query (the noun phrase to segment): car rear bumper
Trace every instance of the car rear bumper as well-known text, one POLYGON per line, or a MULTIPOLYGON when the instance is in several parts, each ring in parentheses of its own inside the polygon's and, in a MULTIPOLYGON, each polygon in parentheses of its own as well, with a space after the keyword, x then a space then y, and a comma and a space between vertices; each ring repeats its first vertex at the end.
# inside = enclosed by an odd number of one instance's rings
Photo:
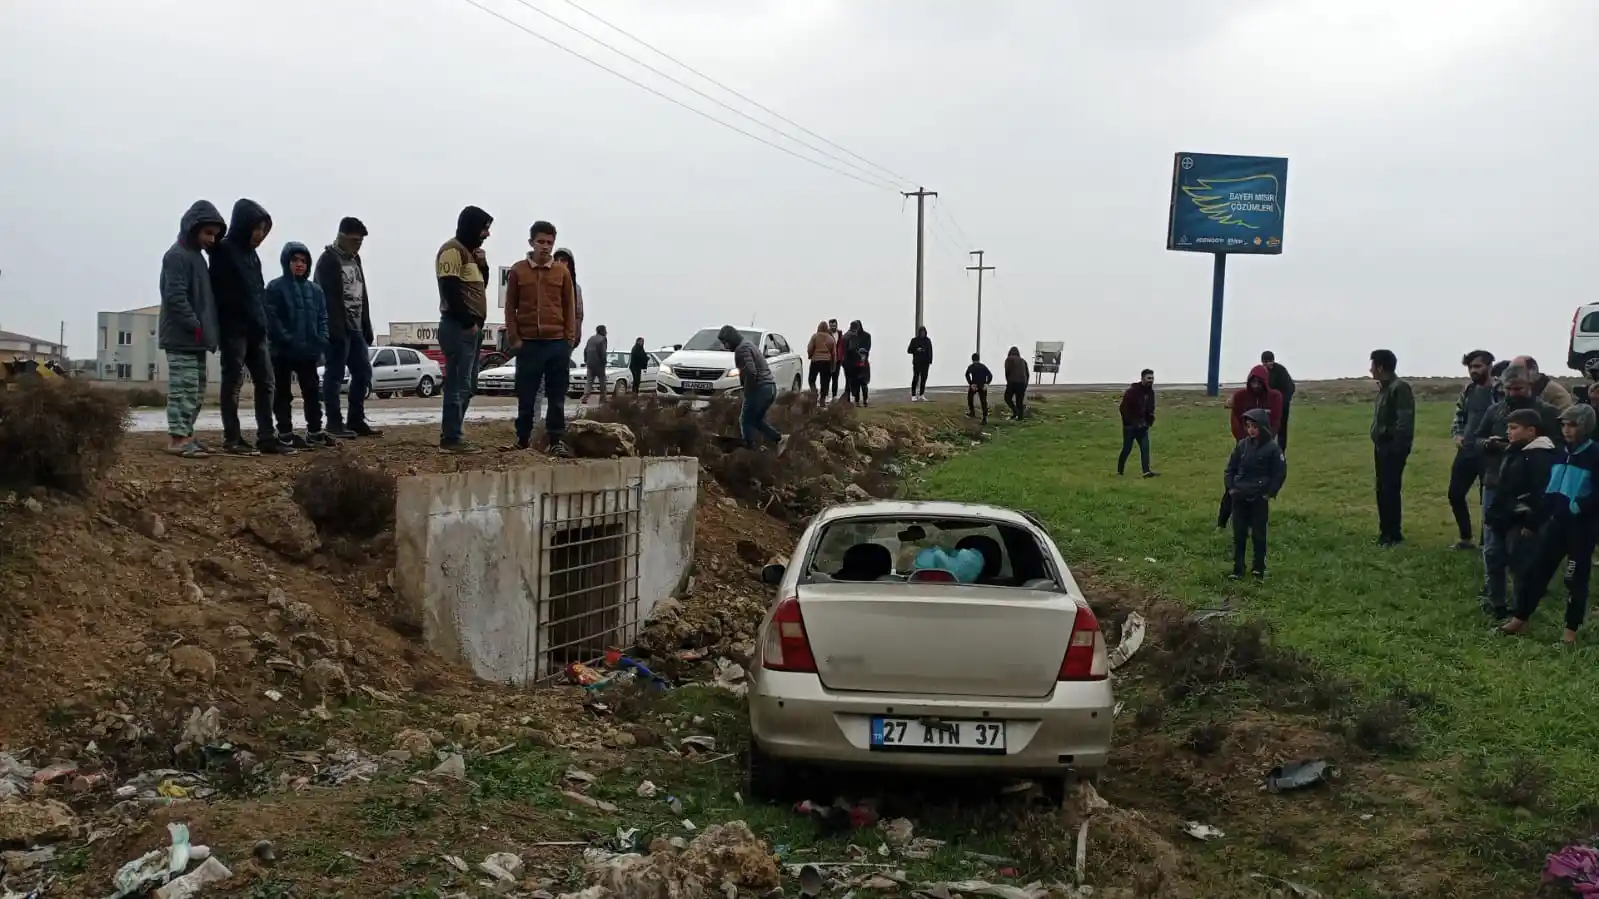
POLYGON ((1035 700, 980 697, 953 697, 827 692, 816 675, 760 671, 749 695, 752 735, 765 754, 776 759, 847 767, 913 769, 959 773, 1002 773, 1020 776, 1053 776, 1069 770, 1094 771, 1106 766, 1112 739, 1114 699, 1110 681, 1062 683, 1049 698, 1035 700), (1007 750, 1004 755, 875 751, 869 746, 872 716, 1006 721, 1007 750))

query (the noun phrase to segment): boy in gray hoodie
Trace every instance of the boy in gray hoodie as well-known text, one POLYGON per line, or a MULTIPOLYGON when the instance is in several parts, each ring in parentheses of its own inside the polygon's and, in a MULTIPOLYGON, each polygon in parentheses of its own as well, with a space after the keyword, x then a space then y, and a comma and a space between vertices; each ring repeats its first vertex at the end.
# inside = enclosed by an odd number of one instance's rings
POLYGON ((186 458, 202 458, 208 453, 194 438, 194 427, 206 388, 207 353, 218 350, 220 333, 218 314, 205 252, 210 252, 226 232, 226 224, 215 205, 202 199, 193 203, 181 219, 179 237, 163 257, 159 284, 161 298, 158 328, 158 346, 166 353, 168 373, 168 403, 169 442, 164 451, 186 458))
POLYGON ((1276 498, 1286 477, 1286 462, 1270 428, 1270 415, 1267 409, 1252 409, 1243 413, 1246 434, 1238 441, 1225 469, 1224 480, 1227 493, 1231 500, 1234 543, 1234 566, 1230 579, 1237 580, 1244 576, 1244 554, 1246 539, 1253 543, 1252 574, 1257 579, 1264 578, 1270 501, 1276 498))

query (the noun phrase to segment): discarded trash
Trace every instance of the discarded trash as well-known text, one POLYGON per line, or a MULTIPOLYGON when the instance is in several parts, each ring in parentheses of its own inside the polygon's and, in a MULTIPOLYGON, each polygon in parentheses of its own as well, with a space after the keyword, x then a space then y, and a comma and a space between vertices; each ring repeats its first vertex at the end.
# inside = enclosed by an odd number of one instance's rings
POLYGON ((574 791, 562 791, 562 795, 576 803, 590 807, 606 813, 614 813, 618 812, 618 807, 612 803, 602 800, 574 791))
POLYGON ((689 819, 684 818, 680 823, 683 828, 689 832, 693 832, 697 829, 695 824, 689 819))
POLYGON ((584 785, 589 785, 595 783, 597 779, 596 776, 580 769, 569 767, 564 774, 565 779, 574 783, 584 785))
POLYGON ((254 846, 252 852, 253 856, 264 865, 270 866, 276 862, 275 848, 271 841, 263 839, 257 842, 254 846))
POLYGON ((575 685, 585 687, 592 687, 605 680, 604 673, 581 663, 573 663, 568 665, 565 672, 569 681, 575 685))
POLYGON ((171 780, 165 780, 161 782, 156 791, 158 795, 166 798, 179 799, 186 799, 190 797, 189 790, 171 780))
POLYGON ((1217 618, 1229 616, 1233 613, 1234 609, 1222 607, 1224 608, 1201 609, 1190 615, 1189 620, 1196 623, 1202 623, 1217 618))
POLYGON ((738 895, 761 895, 779 887, 780 874, 775 857, 741 820, 709 826, 680 851, 672 851, 658 841, 649 855, 627 854, 589 863, 589 873, 595 887, 607 889, 619 899, 651 899, 662 896, 711 899, 720 891, 730 891, 738 895))
POLYGON ((1086 862, 1088 829, 1091 819, 1084 819, 1079 827, 1075 844, 1074 873, 1075 881, 1078 885, 1082 885, 1086 879, 1086 862))
POLYGON ((380 763, 378 759, 353 748, 333 753, 329 758, 329 765, 317 774, 317 781, 337 785, 343 785, 353 781, 368 782, 379 773, 380 763))
POLYGON ((897 849, 905 848, 912 840, 914 833, 914 823, 907 818, 898 818, 883 822, 879 826, 883 831, 887 844, 897 849))
POLYGON ((825 886, 825 880, 816 865, 808 864, 802 867, 798 876, 800 895, 809 898, 818 896, 825 886))
POLYGON ((913 837, 901 852, 906 858, 921 860, 930 859, 940 849, 946 845, 946 841, 923 837, 913 837))
POLYGON ((1120 641, 1109 653, 1109 667, 1113 670, 1117 669, 1131 658, 1141 646, 1144 639, 1146 627, 1144 619, 1138 612, 1130 612, 1121 629, 1120 641))
POLYGON ((1125 701, 1117 701, 1113 707, 1113 717, 1119 717, 1125 707, 1125 701))
POLYGON ((823 805, 806 800, 799 803, 794 807, 796 812, 811 817, 818 825, 823 833, 836 833, 873 826, 880 818, 874 808, 861 803, 852 805, 840 799, 831 805, 823 805))
POLYGON ((1318 891, 1304 885, 1273 876, 1260 873, 1251 873, 1251 878, 1281 885, 1299 899, 1322 899, 1322 894, 1318 891))
POLYGON ((1562 881, 1580 896, 1599 895, 1599 850, 1587 845, 1568 845, 1557 852, 1547 856, 1542 882, 1547 883, 1562 881))
POLYGON ((279 691, 274 689, 270 689, 265 691, 263 695, 270 700, 274 702, 280 702, 284 695, 279 691))
POLYGON ((189 899, 199 894, 206 885, 226 880, 232 877, 232 872, 216 858, 208 858, 192 872, 174 880, 155 892, 155 899, 189 899))
POLYGON ((458 753, 449 753, 441 763, 432 770, 433 775, 452 778, 458 780, 465 780, 466 772, 464 758, 458 753))
POLYGON ((612 649, 606 651, 605 660, 607 665, 619 673, 629 673, 648 682, 654 687, 662 690, 670 688, 671 684, 667 680, 636 660, 622 654, 617 650, 612 649))
POLYGON ((746 669, 737 663, 725 658, 719 658, 716 663, 717 668, 713 682, 714 687, 726 690, 740 696, 746 695, 748 690, 747 679, 748 675, 746 669))
POLYGON ((521 876, 524 870, 524 863, 520 856, 507 852, 498 852, 489 855, 478 867, 481 872, 500 882, 515 883, 521 876))
POLYGON ((77 773, 77 766, 72 764, 57 764, 37 771, 32 777, 32 783, 39 785, 45 785, 59 782, 77 773))
POLYGON ((680 740, 680 747, 692 754, 700 752, 715 752, 716 744, 714 737, 706 736, 691 736, 680 740))
POLYGON ((635 792, 638 797, 648 799, 657 796, 658 788, 652 781, 645 780, 639 784, 635 792))
POLYGON ((443 855, 441 859, 461 873, 465 874, 470 873, 470 868, 466 861, 458 856, 450 855, 443 855))
POLYGON ((123 865, 113 876, 113 887, 115 891, 109 899, 122 899, 129 896, 141 896, 151 889, 166 883, 186 869, 190 860, 189 830, 185 823, 168 823, 170 844, 167 848, 154 850, 123 865))
POLYGON ((676 815, 682 815, 684 810, 682 800, 675 796, 668 796, 666 801, 670 810, 676 815))
POLYGON ((1274 793, 1299 789, 1332 780, 1338 776, 1338 771, 1335 765, 1325 760, 1303 760, 1289 763, 1275 767, 1269 772, 1264 789, 1274 793))
POLYGON ((1214 839, 1225 838, 1225 832, 1213 826, 1196 821, 1187 821, 1183 829, 1186 834, 1202 842, 1214 839))
POLYGON ((1000 884, 995 884, 980 880, 951 882, 933 885, 946 890, 950 894, 977 895, 996 897, 1000 899, 1042 899, 1050 893, 1041 883, 1035 882, 1022 887, 1000 884))

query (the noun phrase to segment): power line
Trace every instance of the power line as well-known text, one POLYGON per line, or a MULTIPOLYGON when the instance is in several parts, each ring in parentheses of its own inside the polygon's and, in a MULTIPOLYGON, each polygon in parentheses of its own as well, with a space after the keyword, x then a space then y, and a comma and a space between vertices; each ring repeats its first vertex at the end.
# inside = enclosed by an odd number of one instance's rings
POLYGON ((594 20, 697 76, 747 103, 808 135, 829 145, 906 185, 915 184, 915 180, 898 174, 807 128, 738 91, 722 83, 585 8, 574 0, 562 0, 568 5, 594 20))
POLYGON ((959 242, 969 246, 975 243, 969 237, 956 220, 952 212, 947 209, 947 205, 941 198, 934 206, 935 215, 944 217, 955 230, 959 237, 959 242))
POLYGON ((820 155, 850 168, 856 169, 867 178, 876 180, 884 190, 897 190, 899 186, 883 180, 881 176, 858 164, 797 137, 769 124, 706 92, 570 24, 525 0, 515 0, 518 4, 560 26, 575 33, 660 77, 701 97, 742 118, 774 132, 820 155))
POLYGON ((656 96, 714 123, 800 160, 878 189, 885 189, 883 184, 867 180, 853 173, 811 158, 725 121, 681 101, 661 91, 565 46, 498 12, 475 0, 461 0, 469 5, 522 31, 530 36, 582 61, 602 70, 656 96))

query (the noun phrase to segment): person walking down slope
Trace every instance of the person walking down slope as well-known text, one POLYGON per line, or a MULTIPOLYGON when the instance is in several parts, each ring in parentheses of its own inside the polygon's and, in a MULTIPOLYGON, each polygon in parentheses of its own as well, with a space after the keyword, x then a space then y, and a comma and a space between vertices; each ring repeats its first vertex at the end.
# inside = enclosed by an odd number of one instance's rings
POLYGON ((766 421, 766 415, 776 398, 776 382, 764 357, 756 346, 731 325, 725 325, 718 331, 718 339, 722 345, 734 353, 734 364, 739 373, 743 403, 740 422, 741 435, 745 448, 753 450, 757 447, 757 437, 764 437, 777 445, 777 453, 780 457, 787 449, 788 439, 766 421))
POLYGON ((435 270, 439 294, 440 319, 438 340, 445 359, 444 385, 441 416, 440 453, 469 454, 482 451, 463 437, 463 424, 474 392, 479 366, 483 324, 487 315, 487 260, 482 245, 489 236, 493 218, 480 207, 467 206, 459 213, 455 234, 441 246, 435 257, 435 270))
MULTIPOLYGON (((1281 393, 1269 387, 1269 371, 1265 365, 1261 364, 1251 368, 1244 387, 1234 392, 1229 402, 1230 414, 1230 429, 1235 442, 1247 436, 1244 414, 1250 410, 1261 409, 1268 412, 1269 420, 1268 426, 1274 433, 1281 423, 1283 406, 1281 393)), ((1218 517, 1218 528, 1225 528, 1231 516, 1231 495, 1224 491, 1220 503, 1218 517)))
POLYGON ((1457 525, 1458 537, 1454 549, 1466 550, 1474 548, 1474 532, 1467 498, 1473 484, 1481 481, 1484 471, 1484 461, 1481 448, 1476 441, 1468 439, 1468 435, 1475 433, 1483 418, 1494 403, 1494 392, 1491 382, 1491 370, 1494 360, 1492 353, 1485 350, 1474 350, 1463 356, 1462 363, 1467 369, 1469 379, 1458 400, 1451 426, 1451 436, 1457 449, 1451 468, 1447 491, 1447 498, 1457 525))
POLYGON ((925 326, 917 327, 917 335, 911 339, 907 349, 912 361, 911 402, 926 402, 925 395, 928 376, 933 359, 933 347, 925 326))
POLYGON ((1011 413, 1011 419, 1017 421, 1024 420, 1026 409, 1026 393, 1031 375, 1027 361, 1022 357, 1018 347, 1011 346, 1004 362, 1004 373, 1006 381, 1004 400, 1011 413))
POLYGON ((1234 563, 1231 579, 1241 579, 1244 574, 1244 553, 1246 538, 1252 543, 1253 553, 1251 572, 1256 579, 1264 578, 1266 571, 1267 536, 1270 501, 1275 499, 1286 477, 1286 461, 1271 432, 1269 411, 1257 408, 1245 413, 1245 436, 1237 443, 1227 465, 1224 476, 1225 489, 1232 500, 1233 511, 1234 563))
POLYGON ((827 321, 821 321, 807 342, 806 355, 809 364, 808 377, 808 388, 816 396, 818 406, 825 406, 829 398, 829 385, 833 376, 834 359, 837 349, 835 336, 831 333, 827 321))
POLYGON ((639 386, 650 360, 643 337, 638 337, 630 351, 629 358, 629 369, 631 377, 631 388, 633 395, 637 396, 639 392, 639 386))
POLYGON ((168 378, 167 418, 169 440, 164 452, 186 458, 202 458, 208 455, 206 448, 195 439, 194 428, 206 389, 207 353, 218 350, 220 331, 212 284, 205 256, 224 235, 227 227, 217 208, 207 200, 195 201, 182 216, 177 241, 163 254, 159 283, 158 346, 166 355, 168 378))
POLYGON ((1282 396, 1282 414, 1275 433, 1279 449, 1286 455, 1288 444, 1288 433, 1292 402, 1297 387, 1288 369, 1276 360, 1274 352, 1267 350, 1261 354, 1261 362, 1268 370, 1267 384, 1269 388, 1278 391, 1282 396))
POLYGON ((1586 616, 1592 559, 1599 534, 1599 497, 1595 491, 1595 480, 1599 467, 1599 446, 1592 441, 1596 411, 1590 406, 1575 403, 1560 414, 1564 446, 1556 454, 1543 500, 1546 517, 1536 556, 1532 562, 1525 595, 1518 596, 1514 616, 1501 627, 1505 634, 1522 634, 1556 573, 1568 558, 1572 566, 1562 642, 1569 646, 1575 644, 1577 632, 1586 616))
POLYGON ((987 391, 993 379, 992 371, 980 360, 979 354, 973 352, 970 363, 965 372, 965 380, 968 388, 967 399, 968 410, 967 417, 975 417, 974 400, 980 402, 982 413, 981 423, 987 425, 989 410, 987 391))
POLYGON ((327 303, 319 287, 310 279, 311 257, 309 249, 299 242, 287 242, 280 253, 281 276, 267 283, 264 302, 272 355, 271 366, 275 376, 274 403, 278 442, 296 450, 337 444, 323 429, 320 382, 317 367, 328 341, 327 303), (291 385, 298 380, 307 430, 305 438, 296 435, 293 423, 291 385))
POLYGON ((552 253, 557 234, 554 224, 539 220, 530 227, 529 252, 512 266, 507 276, 505 317, 508 343, 516 358, 515 389, 517 397, 516 440, 510 451, 530 448, 541 392, 546 398, 545 432, 550 455, 567 458, 571 452, 563 440, 566 427, 565 406, 572 354, 579 340, 576 306, 576 285, 569 268, 557 262, 552 253))
POLYGON ((273 228, 271 217, 261 205, 247 198, 235 202, 228 231, 213 251, 211 274, 221 330, 221 411, 224 434, 223 451, 233 455, 290 454, 295 451, 278 442, 273 421, 275 379, 269 357, 267 322, 263 296, 265 284, 258 248, 273 228), (246 368, 252 381, 257 429, 254 446, 243 438, 238 409, 246 368))
POLYGON ((1140 380, 1131 384, 1124 392, 1119 407, 1123 433, 1123 441, 1117 464, 1117 475, 1123 475, 1128 458, 1135 443, 1139 446, 1142 476, 1146 478, 1155 477, 1159 474, 1151 469, 1149 432, 1155 420, 1154 371, 1147 368, 1141 371, 1140 380))
POLYGON ((1370 374, 1380 385, 1374 404, 1371 434, 1374 450, 1380 546, 1394 546, 1403 542, 1402 519, 1402 487, 1404 470, 1413 445, 1415 429, 1415 402, 1411 386, 1396 375, 1397 359, 1391 350, 1379 349, 1371 353, 1370 374))
POLYGON ((599 325, 586 343, 583 352, 586 374, 584 391, 579 404, 586 404, 590 395, 597 391, 601 402, 607 394, 608 334, 606 325, 599 325))
POLYGON ((374 341, 368 286, 360 253, 368 232, 363 223, 355 217, 346 217, 340 221, 337 238, 318 256, 313 277, 327 303, 328 337, 323 374, 322 395, 328 435, 339 440, 381 436, 382 430, 368 426, 363 406, 373 378, 369 350, 374 341), (348 414, 343 413, 343 386, 347 371, 349 377, 348 414))

